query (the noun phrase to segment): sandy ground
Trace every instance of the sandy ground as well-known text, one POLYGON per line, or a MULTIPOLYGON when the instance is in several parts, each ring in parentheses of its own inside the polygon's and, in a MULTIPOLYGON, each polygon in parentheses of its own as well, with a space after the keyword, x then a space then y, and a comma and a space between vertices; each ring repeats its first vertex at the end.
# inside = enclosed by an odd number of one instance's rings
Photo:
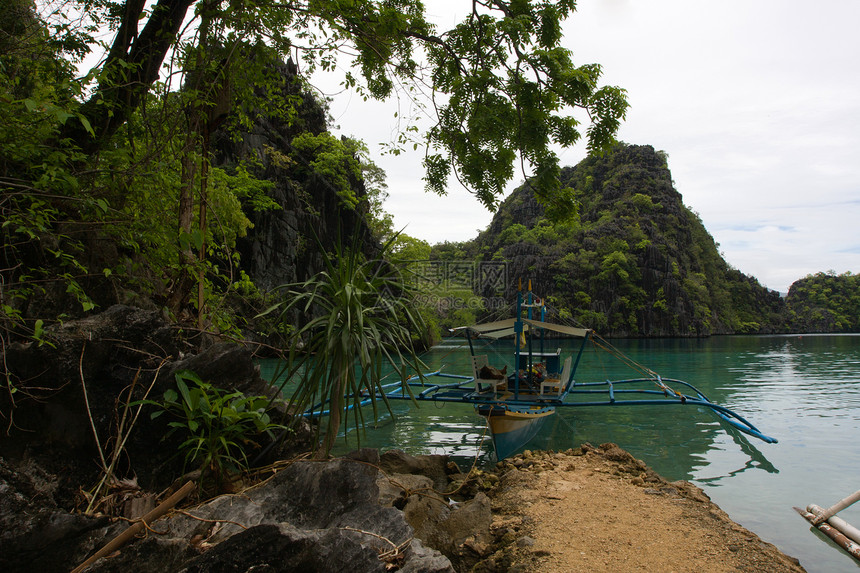
POLYGON ((597 571, 628 572, 804 572, 797 561, 734 522, 698 488, 686 482, 667 482, 630 454, 610 443, 598 448, 587 446, 563 453, 529 452, 499 464, 499 482, 491 495, 496 538, 506 539, 505 549, 496 553, 486 564, 490 570, 557 572, 597 571))

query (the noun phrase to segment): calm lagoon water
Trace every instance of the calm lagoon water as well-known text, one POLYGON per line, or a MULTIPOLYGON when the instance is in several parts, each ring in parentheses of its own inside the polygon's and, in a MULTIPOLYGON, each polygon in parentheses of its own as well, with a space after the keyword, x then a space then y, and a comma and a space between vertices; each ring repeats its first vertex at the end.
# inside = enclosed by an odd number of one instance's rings
MULTIPOLYGON (((727 428, 711 412, 688 406, 642 407, 605 407, 559 410, 528 448, 562 450, 586 443, 616 442, 669 480, 685 479, 702 488, 730 517, 795 558, 810 572, 860 572, 859 564, 811 526, 791 508, 812 503, 827 507, 860 488, 860 335, 792 335, 713 337, 706 339, 612 340, 613 345, 634 360, 667 377, 689 381, 713 401, 733 409, 780 443, 767 444, 727 428)), ((362 445, 385 449, 398 448, 413 454, 446 452, 462 467, 468 467, 477 457, 479 466, 496 462, 483 420, 467 405, 423 403, 419 407, 401 402, 395 404, 394 416, 386 416, 364 434, 349 433, 338 446, 342 453, 355 447, 359 437, 362 445)), ((578 381, 633 377, 633 373, 602 352, 586 351, 576 377, 578 381)), ((462 340, 450 340, 430 350, 423 359, 432 369, 443 365, 448 373, 467 373, 469 352, 462 340)), ((479 351, 491 355, 491 363, 503 363, 513 352, 511 344, 495 343, 479 351)), ((838 514, 860 528, 860 503, 838 514)))

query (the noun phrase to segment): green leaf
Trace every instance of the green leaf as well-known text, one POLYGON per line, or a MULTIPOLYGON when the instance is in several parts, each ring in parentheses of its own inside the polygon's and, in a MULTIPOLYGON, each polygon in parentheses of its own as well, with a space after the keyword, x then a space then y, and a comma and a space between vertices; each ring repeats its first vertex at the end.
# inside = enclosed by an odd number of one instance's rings
POLYGON ((53 111, 55 116, 61 124, 65 124, 70 117, 73 117, 73 114, 70 113, 58 108, 53 111))
POLYGON ((79 120, 83 126, 87 133, 94 137, 95 137, 95 133, 88 119, 84 115, 80 114, 76 114, 76 116, 79 120))
POLYGON ((200 250, 203 246, 204 242, 204 237, 202 231, 199 229, 194 229, 190 234, 193 245, 196 250, 200 250))
POLYGON ((275 310, 279 309, 283 304, 284 303, 280 302, 277 303, 270 306, 262 312, 255 316, 255 318, 260 318, 269 314, 275 310))
POLYGON ((190 409, 193 409, 195 405, 192 401, 188 387, 184 379, 177 374, 176 378, 177 386, 186 406, 190 409))

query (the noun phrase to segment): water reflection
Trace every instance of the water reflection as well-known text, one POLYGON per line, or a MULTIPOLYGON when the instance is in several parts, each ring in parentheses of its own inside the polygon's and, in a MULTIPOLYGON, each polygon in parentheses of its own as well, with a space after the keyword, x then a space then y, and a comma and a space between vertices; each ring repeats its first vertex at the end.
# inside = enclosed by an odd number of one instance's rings
POLYGON ((771 474, 778 474, 779 470, 775 467, 757 447, 750 442, 745 435, 734 428, 730 427, 725 427, 726 432, 732 439, 735 445, 748 457, 743 466, 727 473, 711 477, 697 477, 695 480, 701 484, 708 484, 714 486, 718 485, 720 481, 727 478, 731 478, 751 469, 759 469, 771 474))

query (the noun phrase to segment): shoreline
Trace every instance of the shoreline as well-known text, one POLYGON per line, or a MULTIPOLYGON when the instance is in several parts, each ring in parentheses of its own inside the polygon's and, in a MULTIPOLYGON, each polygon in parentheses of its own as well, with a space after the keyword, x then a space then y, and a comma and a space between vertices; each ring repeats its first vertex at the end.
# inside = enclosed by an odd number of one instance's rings
MULTIPOLYGON (((595 571, 803 573, 798 561, 733 521, 698 488, 685 481, 669 482, 616 444, 584 445, 564 452, 528 451, 500 462, 490 471, 474 469, 465 474, 445 455, 410 455, 398 450, 361 449, 343 457, 317 461, 303 456, 269 465, 262 476, 238 484, 233 492, 202 499, 190 499, 148 525, 145 538, 127 539, 93 564, 91 571, 152 570, 243 570, 265 566, 274 571, 313 570, 327 573, 404 570, 413 573, 510 573, 595 571)), ((126 516, 84 515, 56 504, 57 479, 34 463, 10 464, 0 459, 0 486, 6 493, 0 512, 5 549, 0 558, 4 571, 71 570, 139 523, 147 499, 155 505, 157 495, 135 487, 122 494, 124 501, 113 508, 137 512, 126 516)))
POLYGON ((497 463, 498 484, 491 493, 494 536, 501 541, 499 550, 474 568, 476 572, 507 571, 516 572, 625 571, 726 572, 741 571, 758 573, 806 571, 798 561, 735 522, 699 488, 685 481, 669 482, 614 443, 597 447, 585 444, 579 448, 562 452, 528 451, 497 463))

